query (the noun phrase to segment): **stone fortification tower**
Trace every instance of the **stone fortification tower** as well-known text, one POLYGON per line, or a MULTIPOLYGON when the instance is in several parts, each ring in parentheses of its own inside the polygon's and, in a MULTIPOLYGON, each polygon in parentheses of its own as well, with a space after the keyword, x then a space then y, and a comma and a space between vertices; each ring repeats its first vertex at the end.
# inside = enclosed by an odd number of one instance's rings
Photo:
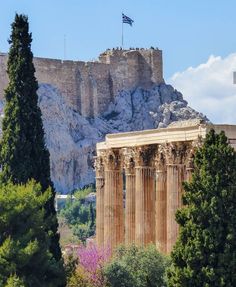
MULTIPOLYGON (((68 105, 85 117, 93 117, 99 115, 106 110, 108 105, 121 90, 126 90, 135 89, 137 86, 146 88, 150 87, 154 84, 158 84, 164 82, 163 78, 162 63, 162 50, 153 49, 137 49, 123 50, 117 49, 107 50, 99 56, 98 60, 93 62, 71 61, 64 61, 52 59, 38 58, 34 58, 34 62, 36 70, 36 76, 39 82, 49 84, 57 88, 61 93, 65 99, 68 105)), ((0 99, 3 99, 4 90, 8 81, 6 72, 7 58, 7 54, 0 54, 0 99)))

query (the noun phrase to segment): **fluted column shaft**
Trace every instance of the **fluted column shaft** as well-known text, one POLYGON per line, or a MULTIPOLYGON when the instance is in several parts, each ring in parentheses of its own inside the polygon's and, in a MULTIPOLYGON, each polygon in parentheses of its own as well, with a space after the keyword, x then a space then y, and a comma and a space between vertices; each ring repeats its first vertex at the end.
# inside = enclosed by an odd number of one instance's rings
POLYGON ((136 181, 136 189, 135 212, 135 243, 138 245, 145 245, 152 242, 155 243, 155 204, 154 181, 154 169, 150 167, 135 167, 136 181))
POLYGON ((96 179, 96 237, 97 245, 99 246, 103 246, 104 240, 104 177, 102 176, 97 176, 96 179))
POLYGON ((135 174, 126 173, 126 196, 125 215, 125 244, 127 245, 131 244, 135 242, 135 174))
POLYGON ((104 243, 113 249, 115 247, 119 244, 123 243, 124 239, 124 225, 123 202, 123 196, 122 175, 120 170, 105 170, 105 179, 104 202, 104 243))
POLYGON ((166 244, 167 232, 166 228, 167 218, 167 199, 166 182, 166 178, 167 174, 165 170, 157 170, 156 173, 156 246, 160 251, 161 252, 166 253, 166 244))
POLYGON ((167 167, 167 249, 167 253, 170 253, 176 241, 178 235, 179 229, 179 227, 175 219, 175 215, 177 210, 180 206, 181 205, 182 187, 182 183, 184 179, 183 174, 183 165, 179 164, 168 164, 167 167))

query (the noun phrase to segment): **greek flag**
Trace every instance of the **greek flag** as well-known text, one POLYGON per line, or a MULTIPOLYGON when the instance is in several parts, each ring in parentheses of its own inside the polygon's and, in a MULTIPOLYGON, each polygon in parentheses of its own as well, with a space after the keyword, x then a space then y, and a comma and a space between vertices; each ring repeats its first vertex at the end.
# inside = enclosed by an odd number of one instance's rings
POLYGON ((122 19, 123 23, 126 23, 130 25, 131 26, 133 25, 131 24, 135 21, 133 20, 127 16, 122 13, 122 19))

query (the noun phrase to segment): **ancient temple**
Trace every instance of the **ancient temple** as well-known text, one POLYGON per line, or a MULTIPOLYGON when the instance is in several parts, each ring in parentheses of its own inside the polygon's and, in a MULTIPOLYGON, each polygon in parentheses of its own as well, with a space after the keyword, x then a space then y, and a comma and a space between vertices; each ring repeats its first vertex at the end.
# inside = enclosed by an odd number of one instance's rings
POLYGON ((168 128, 107 135, 105 142, 97 143, 96 172, 97 204, 96 233, 96 239, 99 246, 107 245, 113 248, 122 243, 128 245, 133 243, 137 245, 145 245, 153 242, 161 252, 170 253, 178 235, 179 227, 175 220, 175 213, 182 203, 181 197, 183 192, 182 183, 191 180, 193 169, 193 161, 196 148, 201 145, 208 131, 212 128, 217 132, 224 131, 231 145, 236 149, 236 125, 208 125, 196 121, 169 126, 168 128))

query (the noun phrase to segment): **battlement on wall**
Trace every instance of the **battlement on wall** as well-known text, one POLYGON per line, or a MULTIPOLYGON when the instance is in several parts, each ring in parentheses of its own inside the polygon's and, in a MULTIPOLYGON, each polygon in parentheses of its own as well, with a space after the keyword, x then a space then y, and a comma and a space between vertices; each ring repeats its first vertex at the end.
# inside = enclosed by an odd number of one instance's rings
MULTIPOLYGON (((114 49, 108 49, 103 53, 99 57, 99 61, 107 64, 111 65, 113 69, 117 68, 118 69, 124 66, 129 70, 127 76, 132 78, 136 78, 137 83, 143 85, 149 85, 150 82, 155 83, 163 82, 163 76, 162 51, 156 48, 147 49, 141 48, 131 48, 128 50, 124 50, 120 48, 114 49)), ((135 82, 132 84, 135 86, 135 82)))
POLYGON ((119 61, 125 58, 129 58, 131 56, 129 55, 134 55, 146 57, 148 54, 150 58, 151 57, 158 57, 158 56, 162 57, 162 51, 157 48, 152 48, 148 49, 142 48, 134 48, 124 49, 117 47, 118 48, 108 49, 99 55, 99 61, 104 63, 111 64, 119 61))
MULTIPOLYGON (((64 61, 60 60, 34 57, 34 61, 36 72, 36 77, 40 83, 47 83, 53 85, 60 91, 68 105, 79 112, 86 117, 92 117, 100 114, 105 111, 108 105, 121 90, 129 90, 138 87, 142 87, 147 88, 154 84, 164 82, 162 66, 162 51, 158 49, 133 49, 125 50, 117 48, 118 49, 108 49, 100 55, 97 61, 90 62, 76 61, 64 61)), ((7 54, 0 54, 0 99, 3 98, 4 89, 8 82, 6 71, 7 63, 7 54)))

